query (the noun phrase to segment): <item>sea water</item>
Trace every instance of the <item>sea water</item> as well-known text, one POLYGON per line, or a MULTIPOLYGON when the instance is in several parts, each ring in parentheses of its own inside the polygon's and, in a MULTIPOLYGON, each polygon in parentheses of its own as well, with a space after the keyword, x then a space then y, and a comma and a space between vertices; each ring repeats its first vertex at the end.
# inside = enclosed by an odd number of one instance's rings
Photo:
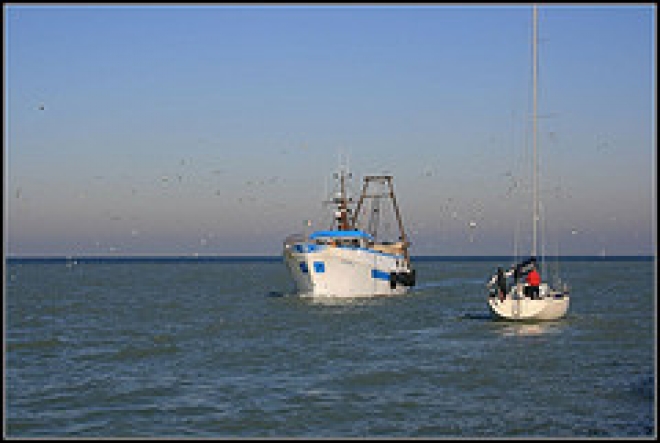
POLYGON ((291 293, 292 283, 281 258, 248 259, 10 260, 5 264, 5 437, 196 437, 279 438, 440 437, 651 437, 656 435, 656 279, 654 258, 631 260, 576 259, 562 263, 558 271, 571 288, 571 305, 564 320, 542 323, 512 323, 493 320, 488 312, 485 283, 497 267, 511 264, 497 259, 413 259, 419 285, 405 296, 350 299, 300 297, 291 293))

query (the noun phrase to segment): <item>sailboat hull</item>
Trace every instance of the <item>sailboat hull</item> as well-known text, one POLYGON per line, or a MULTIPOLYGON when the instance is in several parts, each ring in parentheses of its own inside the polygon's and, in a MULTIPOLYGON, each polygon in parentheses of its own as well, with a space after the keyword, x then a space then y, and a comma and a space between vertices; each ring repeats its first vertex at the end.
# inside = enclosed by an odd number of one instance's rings
POLYGON ((541 284, 540 289, 541 298, 533 299, 523 296, 522 285, 513 288, 511 292, 502 300, 495 296, 491 295, 488 300, 488 304, 492 313, 496 318, 505 320, 532 321, 540 320, 538 321, 556 320, 565 316, 568 310, 570 299, 568 292, 562 292, 551 289, 547 284, 541 284))

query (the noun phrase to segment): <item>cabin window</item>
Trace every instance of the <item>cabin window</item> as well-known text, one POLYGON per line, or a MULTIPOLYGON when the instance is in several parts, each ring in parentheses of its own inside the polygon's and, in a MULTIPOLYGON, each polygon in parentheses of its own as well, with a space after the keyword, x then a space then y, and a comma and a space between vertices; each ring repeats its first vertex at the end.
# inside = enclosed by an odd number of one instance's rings
POLYGON ((317 273, 324 273, 325 271, 325 266, 324 262, 320 261, 315 261, 314 264, 314 271, 317 273))

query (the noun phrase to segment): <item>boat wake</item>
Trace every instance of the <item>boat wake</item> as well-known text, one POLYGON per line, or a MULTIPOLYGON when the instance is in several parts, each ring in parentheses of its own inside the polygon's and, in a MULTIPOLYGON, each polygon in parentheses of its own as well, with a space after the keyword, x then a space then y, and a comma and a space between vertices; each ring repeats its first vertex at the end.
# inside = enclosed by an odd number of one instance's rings
POLYGON ((390 298, 389 296, 367 295, 346 296, 344 295, 322 295, 311 293, 300 293, 296 295, 306 303, 324 306, 359 306, 372 305, 381 301, 381 300, 390 298))
POLYGON ((437 288, 456 287, 467 285, 479 285, 483 284, 483 279, 479 278, 447 278, 440 281, 421 282, 416 284, 414 288, 416 290, 420 290, 437 288))

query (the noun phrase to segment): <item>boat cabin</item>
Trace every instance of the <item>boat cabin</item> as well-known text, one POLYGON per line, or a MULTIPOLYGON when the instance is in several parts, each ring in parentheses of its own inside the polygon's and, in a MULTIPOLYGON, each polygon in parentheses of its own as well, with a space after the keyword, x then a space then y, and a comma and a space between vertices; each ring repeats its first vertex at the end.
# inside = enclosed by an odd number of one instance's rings
POLYGON ((357 230, 350 231, 319 231, 312 233, 309 237, 309 239, 318 245, 322 245, 342 247, 361 248, 368 248, 373 242, 373 237, 365 232, 357 230))

